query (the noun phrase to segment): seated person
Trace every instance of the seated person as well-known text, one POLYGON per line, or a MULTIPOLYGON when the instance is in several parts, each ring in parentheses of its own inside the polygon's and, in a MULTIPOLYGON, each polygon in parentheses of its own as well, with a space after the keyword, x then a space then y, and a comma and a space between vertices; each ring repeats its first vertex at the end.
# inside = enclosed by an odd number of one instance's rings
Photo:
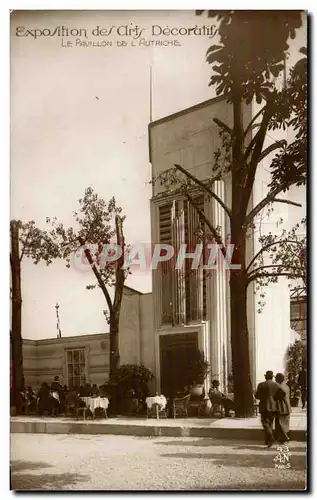
POLYGON ((26 394, 26 392, 25 388, 21 391, 20 392, 20 401, 22 412, 24 414, 28 412, 28 402, 26 394))
POLYGON ((36 395, 32 388, 32 386, 28 386, 25 395, 26 404, 27 412, 32 411, 36 411, 37 399, 36 395))
POLYGON ((225 416, 228 417, 230 416, 229 410, 234 410, 234 401, 221 392, 219 389, 220 382, 217 380, 213 380, 212 383, 212 387, 209 391, 208 394, 211 402, 213 406, 221 405, 224 407, 225 411, 225 416))
POLYGON ((66 409, 66 398, 68 391, 67 387, 68 386, 64 385, 61 392, 60 393, 60 413, 65 413, 66 409))
POLYGON ((39 415, 42 415, 45 411, 50 412, 51 408, 50 393, 48 384, 45 382, 43 382, 37 394, 37 401, 38 411, 39 415))
POLYGON ((100 396, 100 392, 96 384, 93 384, 91 392, 91 396, 93 397, 97 397, 100 396))
POLYGON ((181 392, 181 396, 179 397, 185 397, 190 394, 190 387, 187 385, 186 385, 181 392))
POLYGON ((86 383, 84 388, 83 391, 83 396, 87 397, 91 397, 92 393, 92 389, 90 384, 88 383, 86 383))
POLYGON ((190 399, 191 401, 200 400, 204 400, 205 398, 205 388, 199 384, 196 383, 196 381, 193 381, 193 382, 189 389, 191 395, 190 399), (200 394, 196 394, 194 393, 197 388, 198 388, 203 392, 200 394))
POLYGON ((61 385, 59 381, 59 377, 55 375, 54 380, 51 384, 51 394, 52 412, 52 416, 57 414, 60 410, 60 396, 63 390, 61 385))
POLYGON ((63 389, 61 385, 59 380, 59 376, 55 376, 53 382, 51 384, 51 391, 57 392, 60 393, 63 389))
POLYGON ((109 396, 108 389, 106 384, 102 384, 104 385, 99 386, 99 393, 100 397, 105 397, 109 398, 109 396))

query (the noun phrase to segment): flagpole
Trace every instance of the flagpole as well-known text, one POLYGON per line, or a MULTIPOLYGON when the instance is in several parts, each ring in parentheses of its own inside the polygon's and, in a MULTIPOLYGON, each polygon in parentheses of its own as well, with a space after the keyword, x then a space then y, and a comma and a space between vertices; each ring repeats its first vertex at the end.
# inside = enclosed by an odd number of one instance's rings
POLYGON ((61 338, 62 335, 61 334, 60 324, 59 311, 59 305, 57 302, 55 306, 56 311, 57 323, 57 338, 61 338))

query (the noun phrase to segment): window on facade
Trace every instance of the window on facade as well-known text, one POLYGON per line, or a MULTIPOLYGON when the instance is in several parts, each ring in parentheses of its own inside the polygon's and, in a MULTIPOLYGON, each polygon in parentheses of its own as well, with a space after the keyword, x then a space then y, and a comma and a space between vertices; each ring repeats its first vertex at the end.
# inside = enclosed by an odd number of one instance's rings
POLYGON ((306 298, 302 298, 300 299, 291 301, 291 328, 297 332, 301 336, 301 340, 305 342, 306 340, 307 316, 307 307, 306 298))
MULTIPOLYGON (((173 261, 172 259, 168 261, 161 262, 160 266, 161 276, 162 309, 162 323, 164 324, 173 323, 172 295, 173 261)), ((172 204, 166 204, 166 205, 159 207, 159 235, 160 243, 172 245, 171 217, 172 213, 172 204)))
POLYGON ((86 382, 85 371, 85 348, 80 349, 66 350, 67 360, 67 376, 68 388, 72 389, 76 387, 84 386, 86 382))
MULTIPOLYGON (((180 270, 175 270, 175 260, 171 259, 161 263, 161 271, 162 279, 161 283, 162 305, 162 324, 181 324, 193 320, 197 320, 204 319, 206 315, 206 277, 202 267, 195 270, 191 269, 192 259, 186 259, 184 268, 180 270)), ((200 242, 198 234, 199 229, 203 229, 203 221, 197 210, 186 200, 178 200, 159 207, 159 227, 160 243, 172 244, 176 255, 181 244, 187 244, 187 252, 194 252, 196 244, 200 242)), ((194 199, 201 211, 204 212, 204 196, 194 199)))

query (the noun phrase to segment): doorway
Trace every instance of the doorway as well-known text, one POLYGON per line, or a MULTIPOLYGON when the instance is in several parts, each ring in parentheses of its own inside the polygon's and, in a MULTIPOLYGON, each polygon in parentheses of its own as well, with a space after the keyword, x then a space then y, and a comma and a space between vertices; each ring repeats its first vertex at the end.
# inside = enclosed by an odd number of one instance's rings
POLYGON ((182 392, 185 386, 189 386, 192 382, 191 363, 190 361, 193 355, 198 348, 198 335, 196 331, 184 334, 164 335, 160 335, 160 365, 161 387, 161 393, 170 398, 174 397, 178 392, 182 392))

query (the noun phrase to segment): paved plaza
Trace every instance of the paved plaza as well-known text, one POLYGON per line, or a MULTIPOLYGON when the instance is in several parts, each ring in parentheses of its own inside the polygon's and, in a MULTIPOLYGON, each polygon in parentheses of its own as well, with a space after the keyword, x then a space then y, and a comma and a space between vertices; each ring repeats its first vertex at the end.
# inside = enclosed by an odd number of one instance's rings
POLYGON ((184 437, 174 438, 162 437, 115 436, 111 435, 11 434, 11 467, 12 489, 19 490, 163 490, 234 490, 238 489, 263 490, 304 490, 306 480, 306 443, 289 442, 289 468, 277 468, 274 459, 278 455, 277 444, 269 450, 260 442, 184 437))

